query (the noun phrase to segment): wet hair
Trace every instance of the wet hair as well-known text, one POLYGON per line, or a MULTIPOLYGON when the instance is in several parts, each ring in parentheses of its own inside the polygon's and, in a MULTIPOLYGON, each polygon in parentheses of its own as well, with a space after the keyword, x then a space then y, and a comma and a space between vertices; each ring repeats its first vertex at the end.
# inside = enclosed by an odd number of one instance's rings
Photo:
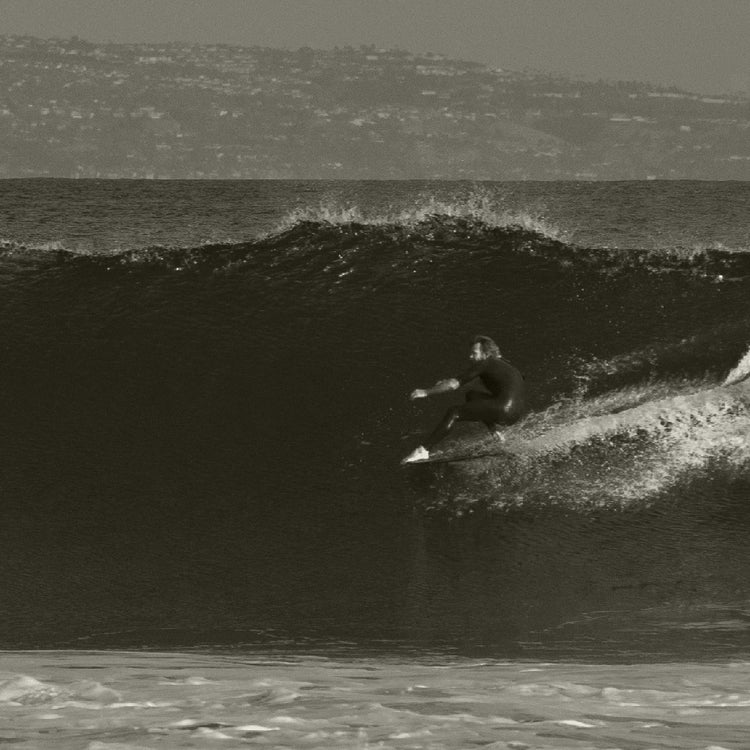
POLYGON ((472 345, 480 344, 483 354, 494 357, 502 357, 499 348, 492 338, 484 335, 476 335, 472 341, 472 345))

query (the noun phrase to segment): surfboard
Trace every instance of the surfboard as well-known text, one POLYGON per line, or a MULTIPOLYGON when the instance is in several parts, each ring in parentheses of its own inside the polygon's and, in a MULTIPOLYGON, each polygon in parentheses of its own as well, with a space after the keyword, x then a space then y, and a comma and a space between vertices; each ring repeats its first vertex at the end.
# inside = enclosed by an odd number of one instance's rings
POLYGON ((493 450, 473 453, 463 453, 457 452, 453 453, 447 452, 438 454, 425 460, 410 462, 402 465, 407 467, 414 466, 420 466, 440 464, 446 464, 470 461, 486 458, 496 458, 511 457, 511 452, 507 450, 497 448, 493 450))

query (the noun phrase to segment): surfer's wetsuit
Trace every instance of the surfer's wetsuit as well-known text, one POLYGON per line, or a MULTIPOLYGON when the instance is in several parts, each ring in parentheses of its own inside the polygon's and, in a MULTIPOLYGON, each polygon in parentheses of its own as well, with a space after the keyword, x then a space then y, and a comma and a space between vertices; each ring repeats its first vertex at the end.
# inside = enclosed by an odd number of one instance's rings
POLYGON ((430 450, 447 435, 457 421, 483 422, 492 433, 500 425, 511 425, 521 417, 525 410, 525 386, 522 374, 506 360, 500 357, 489 357, 474 363, 456 379, 462 386, 478 377, 488 392, 473 390, 466 392, 466 402, 448 410, 441 422, 423 444, 426 449, 430 450))

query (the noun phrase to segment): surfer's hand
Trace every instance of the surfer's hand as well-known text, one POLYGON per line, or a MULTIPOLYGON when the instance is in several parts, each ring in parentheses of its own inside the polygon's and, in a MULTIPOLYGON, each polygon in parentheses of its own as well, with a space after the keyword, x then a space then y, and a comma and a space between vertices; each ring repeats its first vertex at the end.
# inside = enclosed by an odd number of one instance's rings
POLYGON ((427 392, 423 389, 415 389, 410 395, 410 400, 414 400, 427 397, 427 392))

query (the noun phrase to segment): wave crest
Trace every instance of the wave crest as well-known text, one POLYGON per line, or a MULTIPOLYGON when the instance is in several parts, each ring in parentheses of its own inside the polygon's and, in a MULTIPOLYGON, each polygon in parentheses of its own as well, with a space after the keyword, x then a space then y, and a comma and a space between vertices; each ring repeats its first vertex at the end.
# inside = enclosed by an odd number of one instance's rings
POLYGON ((477 192, 461 200, 445 200, 430 196, 412 206, 368 211, 360 207, 333 200, 290 212, 275 228, 259 236, 231 242, 206 242, 187 247, 156 245, 125 250, 119 249, 80 251, 56 242, 34 245, 0 240, 0 258, 22 259, 30 261, 91 260, 108 268, 141 266, 169 271, 202 270, 224 272, 264 264, 271 270, 283 258, 288 273, 294 273, 294 262, 300 263, 300 271, 309 272, 310 258, 320 257, 322 268, 337 264, 344 257, 352 270, 377 262, 382 269, 389 263, 395 273, 427 256, 432 260, 458 259, 468 267, 475 261, 489 261, 512 254, 520 263, 544 261, 558 266, 565 272, 609 275, 636 272, 655 273, 676 272, 720 283, 750 278, 750 253, 720 246, 651 248, 589 247, 573 243, 568 232, 546 219, 543 209, 509 209, 487 194, 477 192))
POLYGON ((253 240, 188 248, 149 248, 118 254, 120 261, 183 270, 190 267, 211 267, 220 271, 230 270, 254 260, 264 260, 272 265, 283 258, 293 264, 296 259, 307 270, 305 263, 315 256, 337 260, 345 258, 351 266, 390 262, 395 272, 429 255, 430 260, 460 259, 468 267, 475 261, 501 259, 509 253, 522 262, 546 262, 557 266, 565 272, 608 275, 637 272, 652 274, 675 273, 701 278, 713 283, 737 281, 750 277, 750 253, 718 248, 625 249, 576 245, 568 240, 566 234, 537 214, 520 212, 499 212, 488 205, 431 203, 403 210, 368 215, 356 206, 346 207, 336 204, 296 210, 273 230, 253 240))
POLYGON ((450 200, 429 196, 424 197, 414 206, 395 208, 391 207, 378 211, 366 211, 356 205, 347 205, 334 200, 324 201, 316 206, 295 209, 282 220, 275 231, 282 232, 301 224, 313 224, 337 226, 354 225, 377 227, 401 227, 405 229, 417 229, 422 226, 436 222, 450 224, 452 220, 460 220, 476 226, 492 229, 520 229, 550 239, 568 243, 570 239, 565 231, 545 218, 542 210, 521 210, 504 208, 496 198, 485 192, 477 191, 463 199, 450 200))

